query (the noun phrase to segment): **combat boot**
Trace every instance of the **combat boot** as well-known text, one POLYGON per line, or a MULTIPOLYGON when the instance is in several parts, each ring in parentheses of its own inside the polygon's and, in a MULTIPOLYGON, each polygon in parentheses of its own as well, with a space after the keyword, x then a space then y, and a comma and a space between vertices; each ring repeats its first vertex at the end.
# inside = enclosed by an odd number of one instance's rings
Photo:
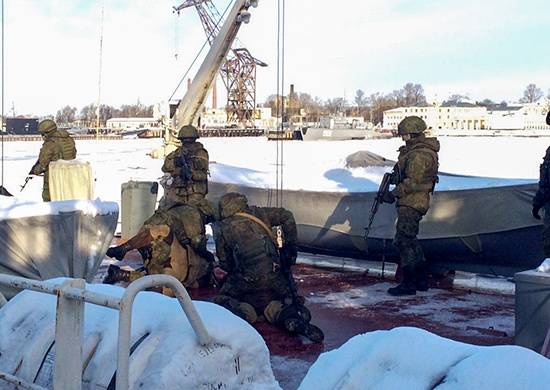
POLYGON ((321 343, 324 339, 324 334, 321 329, 316 326, 309 323, 300 318, 288 318, 284 323, 285 329, 291 333, 303 335, 313 342, 316 343, 321 343))
POLYGON ((128 244, 123 244, 115 247, 111 247, 107 250, 106 255, 111 258, 114 258, 118 260, 122 260, 127 252, 131 249, 128 244))
POLYGON ((103 283, 106 284, 113 284, 117 282, 129 282, 130 275, 130 271, 126 271, 115 265, 109 265, 107 272, 107 276, 104 278, 103 283))
POLYGON ((421 264, 415 267, 416 285, 416 290, 424 292, 424 291, 428 291, 429 287, 429 284, 427 268, 425 262, 422 262, 421 264))
POLYGON ((388 293, 393 296, 416 295, 415 271, 412 266, 404 266, 403 269, 403 281, 398 285, 387 290, 388 293))

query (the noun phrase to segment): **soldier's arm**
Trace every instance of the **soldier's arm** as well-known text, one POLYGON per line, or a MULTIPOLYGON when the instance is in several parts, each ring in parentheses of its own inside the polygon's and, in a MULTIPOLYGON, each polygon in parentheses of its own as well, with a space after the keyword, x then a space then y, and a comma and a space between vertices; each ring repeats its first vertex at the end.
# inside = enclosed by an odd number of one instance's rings
POLYGON ((209 164, 209 156, 207 150, 203 148, 198 151, 194 157, 194 164, 197 169, 192 169, 192 179, 198 181, 207 180, 208 176, 209 164))
POLYGON ((221 232, 220 226, 217 224, 213 224, 218 226, 213 226, 215 244, 216 248, 216 255, 219 261, 220 266, 223 270, 227 272, 231 272, 234 268, 234 264, 232 256, 232 252, 226 242, 221 232))
POLYGON ((39 175, 45 172, 48 168, 50 162, 52 161, 56 146, 55 143, 46 141, 40 150, 38 159, 37 161, 31 170, 30 174, 31 173, 35 175, 39 175))
POLYGON ((164 161, 163 165, 161 169, 164 173, 169 173, 173 175, 177 175, 178 174, 174 172, 178 169, 175 164, 176 152, 178 151, 176 150, 167 155, 164 161))
POLYGON ((288 245, 295 245, 297 238, 297 229, 295 219, 292 212, 286 209, 282 208, 276 208, 264 207, 258 208, 253 206, 252 209, 261 209, 260 217, 266 219, 270 226, 282 226, 283 231, 285 240, 288 245))
POLYGON ((430 191, 433 185, 434 178, 437 174, 437 168, 436 163, 431 155, 425 152, 419 152, 413 154, 407 162, 403 174, 404 178, 396 187, 394 191, 395 196, 400 197, 411 193, 423 191, 430 191))

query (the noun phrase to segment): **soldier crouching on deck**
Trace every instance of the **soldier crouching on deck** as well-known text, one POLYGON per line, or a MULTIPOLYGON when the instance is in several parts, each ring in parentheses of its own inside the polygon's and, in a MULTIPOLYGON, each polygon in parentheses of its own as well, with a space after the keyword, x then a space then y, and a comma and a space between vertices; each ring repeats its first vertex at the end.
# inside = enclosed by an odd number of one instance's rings
POLYGON ((131 282, 147 274, 166 274, 176 277, 186 288, 194 288, 210 284, 214 260, 214 256, 206 248, 207 240, 205 232, 205 225, 215 220, 218 212, 209 201, 203 199, 189 204, 175 204, 170 207, 157 209, 153 215, 145 221, 139 232, 125 243, 118 246, 109 248, 106 255, 121 261, 128 251, 135 249, 139 250, 144 260, 144 266, 138 270, 126 271, 115 265, 110 265, 104 283, 111 284, 120 281, 131 282))
POLYGON ((263 316, 267 321, 284 329, 291 333, 304 335, 314 342, 321 342, 324 338, 323 331, 310 323, 311 314, 304 304, 304 298, 297 295, 296 287, 291 272, 291 266, 296 262, 297 252, 295 244, 297 236, 296 224, 292 213, 282 208, 249 207, 245 196, 238 193, 228 193, 220 198, 219 203, 220 221, 214 229, 214 235, 217 256, 220 262, 220 267, 227 272, 227 277, 214 302, 225 307, 250 323, 256 322, 259 316, 263 316))

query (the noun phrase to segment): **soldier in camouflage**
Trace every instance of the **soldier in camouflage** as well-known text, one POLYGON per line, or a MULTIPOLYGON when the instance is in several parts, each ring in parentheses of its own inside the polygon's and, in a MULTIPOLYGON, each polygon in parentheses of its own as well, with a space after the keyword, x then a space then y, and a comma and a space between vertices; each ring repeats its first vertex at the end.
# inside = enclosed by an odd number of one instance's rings
POLYGON ((30 171, 29 175, 44 175, 42 198, 44 202, 51 201, 49 189, 49 166, 50 162, 56 161, 61 159, 66 160, 71 160, 76 158, 76 150, 75 143, 67 131, 57 128, 56 124, 53 120, 47 119, 40 122, 38 126, 38 132, 42 135, 44 142, 40 150, 38 159, 30 171))
POLYGON ((397 201, 396 205, 398 213, 394 243, 400 253, 400 263, 403 273, 403 281, 395 287, 389 289, 388 293, 395 296, 416 294, 416 291, 428 291, 428 285, 426 261, 421 247, 417 239, 420 221, 429 209, 430 196, 438 179, 438 153, 440 145, 437 139, 426 137, 424 133, 427 127, 425 122, 420 117, 410 116, 401 121, 398 126, 398 133, 407 144, 400 147, 398 160, 392 175, 392 183, 396 186, 391 192, 385 193, 384 203, 393 203, 397 201))
POLYGON ((104 283, 111 284, 120 281, 131 282, 147 274, 166 274, 176 277, 185 287, 194 288, 209 284, 215 256, 206 249, 207 240, 205 230, 205 225, 214 221, 217 217, 217 211, 211 203, 205 199, 201 199, 190 204, 175 204, 167 208, 158 208, 150 218, 146 220, 138 233, 124 244, 109 248, 106 255, 121 261, 129 250, 138 249, 143 257, 144 263, 143 268, 132 271, 126 271, 115 265, 110 266, 104 283))
MULTIPOLYGON (((544 211, 542 239, 543 247, 543 251, 545 258, 550 258, 550 147, 548 147, 545 154, 542 164, 540 166, 539 187, 533 199, 532 205, 533 203, 532 213, 535 219, 541 219, 539 212, 542 207, 544 211)), ((546 117, 546 122, 550 127, 550 110, 546 117)))
POLYGON ((310 323, 311 315, 309 311, 304 305, 305 300, 297 294, 290 270, 291 266, 295 263, 297 255, 296 245, 297 233, 296 224, 292 213, 282 208, 249 207, 245 196, 237 193, 228 193, 220 198, 219 203, 220 222, 215 226, 214 235, 217 256, 222 270, 227 271, 227 276, 214 302, 223 306, 250 323, 255 323, 261 315, 269 322, 295 334, 301 334, 316 342, 321 342, 324 336, 321 330, 310 323), (277 235, 272 232, 278 225, 281 234, 277 235), (278 241, 277 237, 285 239, 278 241))
POLYGON ((197 130, 194 126, 188 125, 179 130, 178 137, 183 144, 167 156, 162 167, 162 171, 170 176, 162 182, 165 189, 165 194, 161 204, 168 207, 171 203, 187 203, 191 200, 196 200, 203 199, 208 192, 209 156, 207 151, 201 143, 195 140, 200 137, 197 130))

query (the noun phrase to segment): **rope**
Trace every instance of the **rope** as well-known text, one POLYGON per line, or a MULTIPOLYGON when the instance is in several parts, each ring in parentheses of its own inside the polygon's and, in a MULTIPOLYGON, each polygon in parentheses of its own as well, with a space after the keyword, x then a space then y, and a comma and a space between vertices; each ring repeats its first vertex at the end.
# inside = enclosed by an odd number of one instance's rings
POLYGON ((214 34, 216 29, 220 24, 222 22, 225 15, 235 0, 232 0, 227 6, 223 13, 217 22, 215 27, 207 37, 205 41, 199 51, 186 71, 178 83, 175 89, 168 100, 172 100, 177 91, 187 76, 193 66, 198 59, 204 49, 209 42, 210 37, 214 34))

